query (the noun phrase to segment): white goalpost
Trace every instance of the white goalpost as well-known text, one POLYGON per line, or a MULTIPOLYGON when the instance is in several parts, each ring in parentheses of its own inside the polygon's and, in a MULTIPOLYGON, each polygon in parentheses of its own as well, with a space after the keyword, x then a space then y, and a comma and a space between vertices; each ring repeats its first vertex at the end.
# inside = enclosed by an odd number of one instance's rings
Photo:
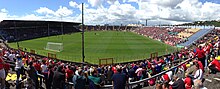
POLYGON ((47 42, 47 44, 45 48, 47 50, 53 51, 60 52, 63 50, 63 43, 59 43, 51 42, 47 42))

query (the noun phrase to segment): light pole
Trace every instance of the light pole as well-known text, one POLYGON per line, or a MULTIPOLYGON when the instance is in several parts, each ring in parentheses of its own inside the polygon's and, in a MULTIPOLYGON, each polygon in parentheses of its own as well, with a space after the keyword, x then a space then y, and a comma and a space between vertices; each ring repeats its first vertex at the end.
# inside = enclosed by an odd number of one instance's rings
POLYGON ((60 14, 61 20, 61 34, 62 36, 61 37, 63 42, 63 25, 62 18, 62 14, 60 14))
POLYGON ((16 33, 15 32, 16 36, 15 34, 17 46, 18 50, 19 49, 18 36, 18 32, 16 28, 16 24, 14 19, 14 29, 16 33))
POLYGON ((85 60, 84 47, 84 10, 83 6, 84 8, 84 3, 82 3, 82 60, 83 64, 85 61, 84 58, 85 60))
POLYGON ((48 24, 48 29, 47 27, 48 31, 48 39, 50 35, 49 30, 50 32, 49 28, 50 30, 49 22, 49 20, 47 26, 48 24))

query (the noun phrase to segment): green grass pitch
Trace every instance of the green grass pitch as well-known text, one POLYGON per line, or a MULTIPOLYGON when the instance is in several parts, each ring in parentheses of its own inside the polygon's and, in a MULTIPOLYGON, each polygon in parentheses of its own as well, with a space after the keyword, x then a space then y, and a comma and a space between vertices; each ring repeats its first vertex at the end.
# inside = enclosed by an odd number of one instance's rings
MULTIPOLYGON (((114 58, 114 62, 125 62, 143 59, 145 58, 149 58, 151 53, 156 52, 158 52, 160 56, 161 55, 169 53, 176 51, 176 48, 172 47, 161 42, 157 41, 151 39, 131 32, 106 31, 94 31, 90 32, 85 32, 85 61, 89 62, 90 63, 98 64, 99 63, 98 59, 103 58, 114 58)), ((56 53, 58 59, 67 60, 77 62, 81 62, 82 57, 81 56, 81 33, 72 33, 74 34, 70 34, 55 36, 45 37, 36 39, 28 40, 19 42, 20 47, 26 48, 29 50, 31 49, 36 51, 36 53, 42 55, 47 56, 48 52, 52 53, 56 53), (64 50, 60 52, 56 52, 50 51, 44 49, 46 46, 47 42, 58 42, 63 43, 64 49, 64 50)), ((9 46, 13 48, 17 48, 16 43, 9 43, 9 46)))

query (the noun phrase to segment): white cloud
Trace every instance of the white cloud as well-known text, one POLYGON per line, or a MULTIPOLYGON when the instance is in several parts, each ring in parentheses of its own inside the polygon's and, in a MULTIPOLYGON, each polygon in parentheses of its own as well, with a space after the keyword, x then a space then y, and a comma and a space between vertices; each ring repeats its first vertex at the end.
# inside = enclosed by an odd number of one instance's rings
MULTIPOLYGON (((88 3, 84 3, 84 10, 85 24, 119 24, 123 24, 136 23, 140 20, 143 24, 147 18, 148 20, 149 18, 149 24, 150 24, 154 25, 160 23, 157 21, 159 21, 163 24, 171 23, 172 24, 185 22, 189 22, 199 20, 219 20, 220 18, 220 4, 209 2, 207 2, 203 3, 198 0, 121 0, 119 4, 119 0, 88 0, 88 3), (137 3, 138 7, 135 7, 128 3, 128 2, 132 2, 137 3), (102 6, 104 5, 108 4, 107 5, 109 6, 102 6)), ((74 21, 81 22, 81 12, 77 13, 74 12, 77 8, 80 12, 82 8, 82 4, 72 1, 70 1, 68 5, 72 8, 67 8, 68 6, 60 6, 57 10, 53 10, 46 7, 41 7, 34 12, 36 13, 33 13, 21 16, 14 16, 10 15, 9 11, 5 9, 0 9, 0 20, 4 19, 19 18, 23 19, 27 19, 52 20, 60 20, 61 16, 63 16, 63 21, 74 21)))
POLYGON ((70 16, 72 14, 74 14, 72 13, 74 12, 66 7, 64 7, 60 6, 59 8, 55 13, 56 16, 70 16))
POLYGON ((50 9, 49 9, 46 7, 41 7, 35 11, 39 14, 44 15, 49 17, 50 15, 55 16, 69 16, 74 13, 73 12, 73 11, 69 9, 66 7, 60 6, 58 10, 54 11, 50 9))
POLYGON ((0 12, 5 13, 9 12, 4 8, 3 9, 2 8, 0 12))
POLYGON ((103 2, 103 0, 88 0, 88 3, 93 7, 101 7, 103 2))
POLYGON ((112 4, 113 4, 118 0, 107 0, 107 3, 112 4))
POLYGON ((1 21, 8 18, 9 17, 8 12, 5 8, 4 8, 0 10, 0 21, 1 21))
MULTIPOLYGON (((117 1, 115 1, 113 5, 112 3, 109 7, 110 8, 96 8, 98 9, 86 8, 85 11, 85 23, 88 24, 119 24, 124 23, 128 24, 130 22, 136 22, 135 18, 136 8, 130 4, 121 4, 117 1)), ((81 20, 80 18, 79 16, 79 20, 81 20)))
POLYGON ((55 12, 54 11, 49 9, 46 7, 41 7, 35 11, 40 14, 55 14, 55 12))
POLYGON ((183 1, 184 0, 150 0, 150 3, 159 5, 163 7, 169 7, 173 8, 174 7, 183 1))
POLYGON ((180 22, 189 22, 199 20, 208 20, 208 18, 215 19, 219 19, 220 11, 220 9, 219 4, 209 2, 203 3, 197 0, 130 0, 127 2, 135 2, 138 4, 139 8, 139 9, 136 10, 136 14, 138 19, 150 19, 154 20, 158 18, 161 20, 166 20, 180 22))
POLYGON ((70 1, 69 4, 71 7, 77 8, 79 6, 76 2, 72 1, 70 1))

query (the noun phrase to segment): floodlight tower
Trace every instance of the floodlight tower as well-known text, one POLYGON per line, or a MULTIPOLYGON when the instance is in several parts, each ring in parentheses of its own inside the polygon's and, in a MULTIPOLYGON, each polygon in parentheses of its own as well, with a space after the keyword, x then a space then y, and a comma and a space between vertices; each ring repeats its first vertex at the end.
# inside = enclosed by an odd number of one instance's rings
POLYGON ((145 26, 148 26, 148 21, 147 23, 148 19, 146 19, 146 23, 145 26))
POLYGON ((83 64, 85 61, 84 58, 85 60, 84 47, 84 3, 82 3, 82 60, 83 64))
POLYGON ((48 39, 50 35, 50 31, 49 28, 50 30, 50 26, 49 23, 51 22, 47 21, 47 25, 48 37, 48 39))
POLYGON ((61 38, 62 36, 62 42, 63 40, 63 27, 62 16, 63 18, 62 14, 60 14, 61 22, 60 20, 61 24, 61 36, 62 34, 61 38))
POLYGON ((16 28, 16 23, 14 19, 14 29, 16 33, 15 34, 17 47, 19 50, 19 44, 18 39, 19 35, 18 37, 18 32, 16 28))

